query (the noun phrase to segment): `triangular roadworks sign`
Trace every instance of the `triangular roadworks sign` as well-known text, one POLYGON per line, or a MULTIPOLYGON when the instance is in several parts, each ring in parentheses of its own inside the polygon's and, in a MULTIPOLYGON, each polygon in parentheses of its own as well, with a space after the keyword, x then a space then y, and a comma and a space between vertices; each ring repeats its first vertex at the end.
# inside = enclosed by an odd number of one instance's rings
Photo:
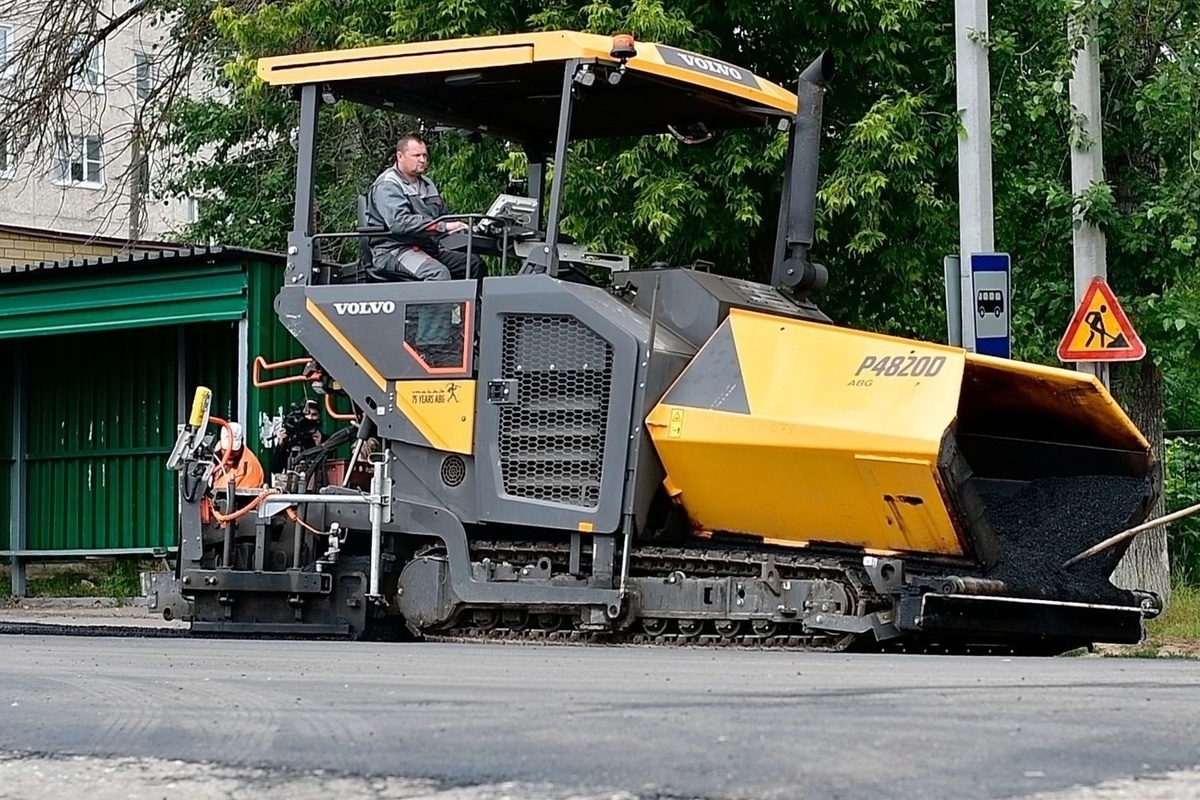
POLYGON ((1145 357, 1146 349, 1104 278, 1096 275, 1090 282, 1058 348, 1058 356, 1062 362, 1096 361, 1135 361, 1145 357))

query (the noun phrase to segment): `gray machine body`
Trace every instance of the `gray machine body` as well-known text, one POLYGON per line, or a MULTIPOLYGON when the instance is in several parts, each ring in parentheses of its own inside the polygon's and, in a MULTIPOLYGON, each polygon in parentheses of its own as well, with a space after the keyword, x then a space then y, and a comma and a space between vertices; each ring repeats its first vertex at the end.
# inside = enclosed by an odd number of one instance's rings
POLYGON ((601 534, 618 533, 628 524, 640 531, 664 475, 643 420, 733 307, 825 321, 819 311, 798 304, 771 287, 686 269, 621 272, 622 293, 534 274, 461 281, 292 286, 284 288, 276 301, 280 318, 306 349, 376 423, 380 435, 392 443, 397 473, 395 497, 444 506, 466 525, 498 524, 601 534), (473 453, 443 452, 406 414, 396 392, 409 380, 475 385, 473 453), (465 339, 464 356, 449 367, 429 368, 406 347, 406 319, 411 323, 414 307, 452 303, 461 308, 451 340, 455 349, 465 339), (450 471, 446 459, 458 459, 450 471))

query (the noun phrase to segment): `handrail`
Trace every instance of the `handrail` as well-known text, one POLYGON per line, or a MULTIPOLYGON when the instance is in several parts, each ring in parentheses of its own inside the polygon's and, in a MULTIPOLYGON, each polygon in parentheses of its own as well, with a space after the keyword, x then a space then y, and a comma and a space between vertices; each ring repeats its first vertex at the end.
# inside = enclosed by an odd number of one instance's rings
POLYGON ((320 239, 352 238, 375 235, 386 235, 389 229, 382 227, 363 227, 349 232, 328 232, 315 234, 311 237, 314 241, 320 239))
POLYGON ((332 405, 332 397, 329 393, 325 393, 325 409, 328 416, 332 419, 346 421, 357 421, 358 417, 355 413, 344 414, 337 412, 332 405))
POLYGON ((302 374, 267 380, 261 378, 261 371, 267 371, 300 365, 306 365, 312 360, 308 358, 298 358, 272 363, 267 361, 261 356, 257 356, 253 362, 252 375, 252 382, 255 388, 261 388, 303 382, 311 382, 311 378, 302 374))
MULTIPOLYGON (((508 219, 480 213, 467 213, 465 214, 446 214, 433 219, 431 224, 449 221, 469 221, 468 234, 481 236, 474 229, 476 222, 489 221, 500 223, 502 228, 501 234, 495 238, 501 239, 501 259, 500 270, 503 275, 507 270, 508 247, 510 239, 509 229, 514 223, 508 219)), ((382 227, 360 227, 353 231, 316 233, 312 236, 311 240, 357 238, 375 235, 388 235, 389 229, 382 227)), ((472 239, 468 237, 468 245, 466 253, 468 265, 473 254, 472 239)))

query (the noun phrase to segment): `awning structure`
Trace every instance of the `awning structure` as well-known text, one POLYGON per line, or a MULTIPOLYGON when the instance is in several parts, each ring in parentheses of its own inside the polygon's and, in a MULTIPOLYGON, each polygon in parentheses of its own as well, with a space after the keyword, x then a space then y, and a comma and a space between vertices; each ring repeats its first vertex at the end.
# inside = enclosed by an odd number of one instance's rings
MULTIPOLYGON (((176 476, 164 467, 193 387, 204 384, 214 391, 214 413, 246 423, 248 431, 258 432, 261 420, 298 399, 294 385, 249 391, 248 367, 255 354, 277 362, 303 353, 275 316, 273 299, 283 279, 284 256, 230 247, 181 248, 24 265, 0 271, 0 365, 7 382, 0 394, 0 509, 0 557, 13 563, 13 593, 24 592, 24 563, 33 560, 166 553, 176 541, 176 476)), ((247 438, 252 447, 261 448, 258 435, 247 438)))
POLYGON ((241 253, 220 248, 202 248, 90 259, 77 262, 30 265, 0 275, 0 339, 169 325, 201 321, 236 320, 247 314, 247 274, 237 257, 241 253))

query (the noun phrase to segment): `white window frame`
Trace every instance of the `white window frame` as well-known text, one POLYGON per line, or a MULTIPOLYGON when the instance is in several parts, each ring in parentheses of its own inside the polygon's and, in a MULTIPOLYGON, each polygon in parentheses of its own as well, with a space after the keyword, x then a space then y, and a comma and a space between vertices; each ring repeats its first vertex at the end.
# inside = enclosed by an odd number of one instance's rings
POLYGON ((58 152, 53 163, 54 183, 60 186, 98 189, 104 187, 104 148, 103 138, 99 135, 86 134, 72 137, 68 143, 60 144, 58 152), (97 180, 88 180, 88 141, 95 139, 98 144, 98 160, 91 162, 96 165, 97 180), (75 164, 80 165, 81 180, 75 180, 72 176, 75 164))
MULTIPOLYGON (((80 71, 73 76, 72 86, 75 90, 97 94, 102 94, 106 92, 105 57, 105 48, 106 42, 102 40, 96 43, 89 53, 87 59, 81 66, 80 71), (94 74, 96 82, 92 82, 88 78, 89 74, 94 74)), ((81 35, 76 37, 72 52, 77 52, 81 50, 86 37, 81 35)))

